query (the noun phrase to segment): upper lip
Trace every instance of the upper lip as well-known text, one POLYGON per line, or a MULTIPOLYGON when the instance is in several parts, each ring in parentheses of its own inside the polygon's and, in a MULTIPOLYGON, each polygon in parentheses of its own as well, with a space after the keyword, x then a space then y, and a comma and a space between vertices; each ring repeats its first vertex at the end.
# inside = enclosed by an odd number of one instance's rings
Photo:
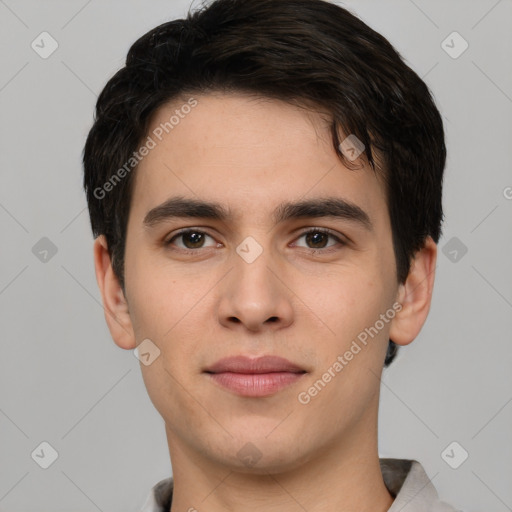
POLYGON ((218 373, 227 372, 249 374, 259 374, 277 372, 282 372, 305 373, 304 369, 291 362, 284 358, 276 356, 265 356, 254 358, 243 356, 235 356, 221 359, 206 369, 205 371, 209 373, 218 373))

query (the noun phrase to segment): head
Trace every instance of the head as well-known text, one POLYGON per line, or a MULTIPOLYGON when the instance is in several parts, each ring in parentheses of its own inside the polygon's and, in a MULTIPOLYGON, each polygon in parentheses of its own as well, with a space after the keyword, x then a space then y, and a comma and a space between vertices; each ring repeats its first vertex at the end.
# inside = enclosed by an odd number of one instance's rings
MULTIPOLYGON (((323 0, 218 0, 182 20, 169 21, 147 33, 130 47, 125 66, 110 79, 98 99, 95 120, 84 149, 85 187, 96 248, 97 273, 113 338, 124 348, 132 348, 148 337, 162 350, 161 371, 143 369, 148 389, 157 389, 157 376, 179 386, 173 379, 195 383, 177 369, 189 359, 202 369, 216 357, 242 352, 298 354, 308 375, 318 377, 366 330, 398 303, 392 318, 382 320, 373 344, 344 369, 345 386, 339 381, 321 393, 335 401, 358 386, 357 367, 375 368, 390 365, 398 346, 412 342, 425 320, 429 307, 437 242, 441 234, 443 172, 446 155, 442 120, 426 85, 404 62, 388 41, 346 10, 323 0), (306 256, 304 246, 288 245, 302 218, 315 218, 319 198, 335 199, 328 205, 343 214, 324 223, 344 244, 328 255, 323 247, 306 256), (205 226, 194 238, 200 252, 194 255, 169 248, 180 227, 205 226), (249 264, 235 250, 249 236, 260 256, 249 264), (170 197, 188 199, 188 207, 176 201, 159 209, 170 197), (180 208, 181 224, 167 213, 180 208), (226 215, 204 205, 215 202, 226 215), (188 214, 202 212, 200 222, 188 214), (287 209, 283 203, 303 203, 287 209), (281 221, 275 222, 278 205, 281 221), (190 198, 198 201, 192 209, 190 198)), ((367 383, 360 409, 352 408, 353 421, 375 397, 375 383, 367 383)), ((191 404, 182 403, 178 389, 170 400, 199 418, 191 404)), ((215 395, 200 386, 194 389, 205 401, 215 395)), ((159 410, 165 408, 165 398, 151 397, 159 410)))

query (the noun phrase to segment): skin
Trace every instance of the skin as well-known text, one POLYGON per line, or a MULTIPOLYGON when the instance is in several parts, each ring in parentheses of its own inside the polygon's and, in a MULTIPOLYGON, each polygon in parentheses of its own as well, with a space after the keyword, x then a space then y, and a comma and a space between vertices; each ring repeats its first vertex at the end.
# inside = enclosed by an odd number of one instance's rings
MULTIPOLYGON (((414 340, 427 318, 432 294, 437 247, 430 237, 415 257, 407 281, 398 285, 390 224, 382 180, 360 159, 356 170, 346 168, 334 152, 328 127, 321 115, 279 101, 239 94, 194 95, 199 104, 146 156, 137 169, 128 226, 125 259, 126 297, 113 273, 105 238, 100 235, 94 246, 96 273, 112 338, 119 347, 132 350, 147 337, 162 351, 150 366, 140 365, 150 399, 165 421, 174 480, 172 512, 192 510, 225 511, 387 511, 394 500, 384 485, 379 465, 377 435, 380 378, 389 337, 402 346, 414 340), (253 357, 269 354, 282 356, 307 370, 299 381, 266 398, 241 397, 213 383, 204 369, 221 358, 241 354, 253 357), (331 217, 292 219, 275 225, 271 212, 280 203, 328 196, 342 198, 359 206, 370 216, 372 231, 353 221, 331 217), (146 213, 172 196, 177 196, 218 202, 234 211, 229 221, 191 218, 169 219, 150 228, 143 223, 146 213), (353 340, 398 301, 402 309, 306 406, 298 401, 298 393, 309 389, 350 346, 353 340), (235 250, 250 235, 264 250, 250 265, 235 250), (249 442, 256 447, 261 457, 254 466, 248 466, 236 453, 249 442), (185 236, 165 245, 181 228, 195 228, 207 235, 202 244, 185 236), (345 243, 319 235, 312 243, 303 233, 309 228, 328 228, 345 243)), ((186 102, 187 98, 161 107, 152 120, 150 132, 186 102)))

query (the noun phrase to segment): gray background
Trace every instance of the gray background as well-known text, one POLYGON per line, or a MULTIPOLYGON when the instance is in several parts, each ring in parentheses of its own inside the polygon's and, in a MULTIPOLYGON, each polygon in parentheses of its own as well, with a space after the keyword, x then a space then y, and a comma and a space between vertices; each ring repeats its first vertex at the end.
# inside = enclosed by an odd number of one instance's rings
MULTIPOLYGON (((95 99, 108 79, 122 65, 130 44, 153 26, 186 13, 190 0, 70 1, 0 0, 0 33, 2 60, 0 75, 1 149, 0 227, 0 306, 2 338, 0 364, 0 511, 138 511, 153 484, 171 473, 163 422, 147 396, 136 357, 113 344, 106 326, 93 270, 92 240, 81 182, 81 151, 91 123, 95 99), (30 454, 45 440, 58 452, 58 459, 45 471, 35 463, 30 454), (48 59, 42 59, 30 46, 42 31, 48 31, 60 46, 48 59), (44 236, 51 240, 58 252, 42 261, 44 245, 33 248, 44 236)), ((512 125, 512 1, 369 0, 344 4, 391 41, 432 90, 445 119, 449 154, 444 199, 446 217, 439 255, 435 291, 430 316, 420 336, 402 352, 383 378, 379 441, 381 456, 414 458, 421 461, 443 499, 466 511, 512 511, 512 376, 510 371, 512 360, 512 199, 511 145, 512 125), (452 469, 440 454, 455 440, 470 456, 458 469, 452 469), (440 45, 455 30, 469 43, 469 48, 455 60, 440 45)), ((462 458, 458 445, 450 454, 452 463, 462 458)), ((453 51, 461 48, 459 40, 447 40, 453 51)))

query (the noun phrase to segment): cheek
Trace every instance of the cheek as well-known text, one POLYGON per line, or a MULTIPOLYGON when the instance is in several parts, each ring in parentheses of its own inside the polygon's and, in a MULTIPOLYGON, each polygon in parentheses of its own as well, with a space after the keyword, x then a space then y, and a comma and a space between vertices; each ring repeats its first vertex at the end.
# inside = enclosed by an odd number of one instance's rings
POLYGON ((214 427, 211 418, 205 410, 198 406, 198 402, 194 397, 200 396, 201 389, 196 381, 186 379, 186 375, 180 374, 179 369, 184 367, 189 359, 185 359, 179 354, 175 354, 175 358, 181 362, 178 366, 170 364, 170 356, 162 354, 152 365, 145 367, 141 365, 142 375, 149 398, 166 423, 174 431, 179 433, 181 437, 186 438, 191 428, 196 432, 206 432, 214 427))
POLYGON ((138 343, 147 338, 153 341, 160 351, 158 358, 149 366, 141 365, 141 372, 150 398, 155 407, 169 424, 175 424, 176 428, 186 428, 181 422, 169 417, 171 411, 180 410, 180 417, 199 425, 206 421, 191 396, 197 396, 200 392, 200 384, 196 378, 200 371, 198 355, 202 354, 200 349, 204 342, 204 320, 200 321, 198 315, 201 311, 201 298, 209 287, 207 281, 204 286, 183 286, 190 281, 181 277, 166 275, 166 270, 152 265, 145 265, 143 269, 134 268, 131 277, 131 293, 134 298, 130 305, 130 313, 138 343))
POLYGON ((138 261, 145 264, 132 264, 127 270, 127 290, 130 308, 130 315, 138 344, 147 337, 156 344, 162 354, 159 360, 164 365, 162 378, 172 381, 171 374, 180 381, 199 371, 199 358, 204 359, 206 346, 203 338, 209 331, 205 324, 205 308, 210 308, 208 293, 219 279, 212 275, 196 276, 177 271, 169 265, 163 266, 156 261, 151 262, 150 256, 141 256, 138 261))
POLYGON ((310 283, 305 283, 300 294, 306 298, 305 303, 311 310, 311 318, 319 323, 331 337, 338 339, 343 344, 353 338, 366 327, 373 324, 388 307, 388 292, 378 273, 369 271, 361 272, 351 269, 352 271, 336 275, 332 274, 324 279, 316 281, 316 286, 312 287, 310 283), (317 286, 321 281, 322 287, 317 286))
POLYGON ((125 264, 126 272, 126 285, 132 322, 137 336, 137 342, 140 336, 162 340, 175 326, 191 307, 190 303, 194 298, 196 287, 187 286, 187 281, 173 273, 162 264, 163 258, 157 258, 148 251, 138 250, 127 245, 127 256, 125 264))
MULTIPOLYGON (((324 400, 345 404, 344 414, 348 412, 357 405, 347 398, 353 396, 364 396, 364 400, 369 400, 374 394, 379 380, 373 375, 379 375, 381 370, 389 340, 388 336, 391 318, 387 322, 381 321, 381 315, 386 313, 392 305, 392 294, 389 288, 389 279, 385 280, 377 266, 372 272, 370 267, 365 267, 365 272, 354 269, 342 275, 334 276, 324 282, 324 293, 309 293, 308 297, 314 297, 315 302, 307 303, 329 329, 322 326, 322 332, 326 333, 318 347, 317 352, 319 364, 313 380, 321 379, 325 372, 330 372, 336 375, 320 403, 324 400)), ((326 374, 327 379, 332 378, 326 374)))

